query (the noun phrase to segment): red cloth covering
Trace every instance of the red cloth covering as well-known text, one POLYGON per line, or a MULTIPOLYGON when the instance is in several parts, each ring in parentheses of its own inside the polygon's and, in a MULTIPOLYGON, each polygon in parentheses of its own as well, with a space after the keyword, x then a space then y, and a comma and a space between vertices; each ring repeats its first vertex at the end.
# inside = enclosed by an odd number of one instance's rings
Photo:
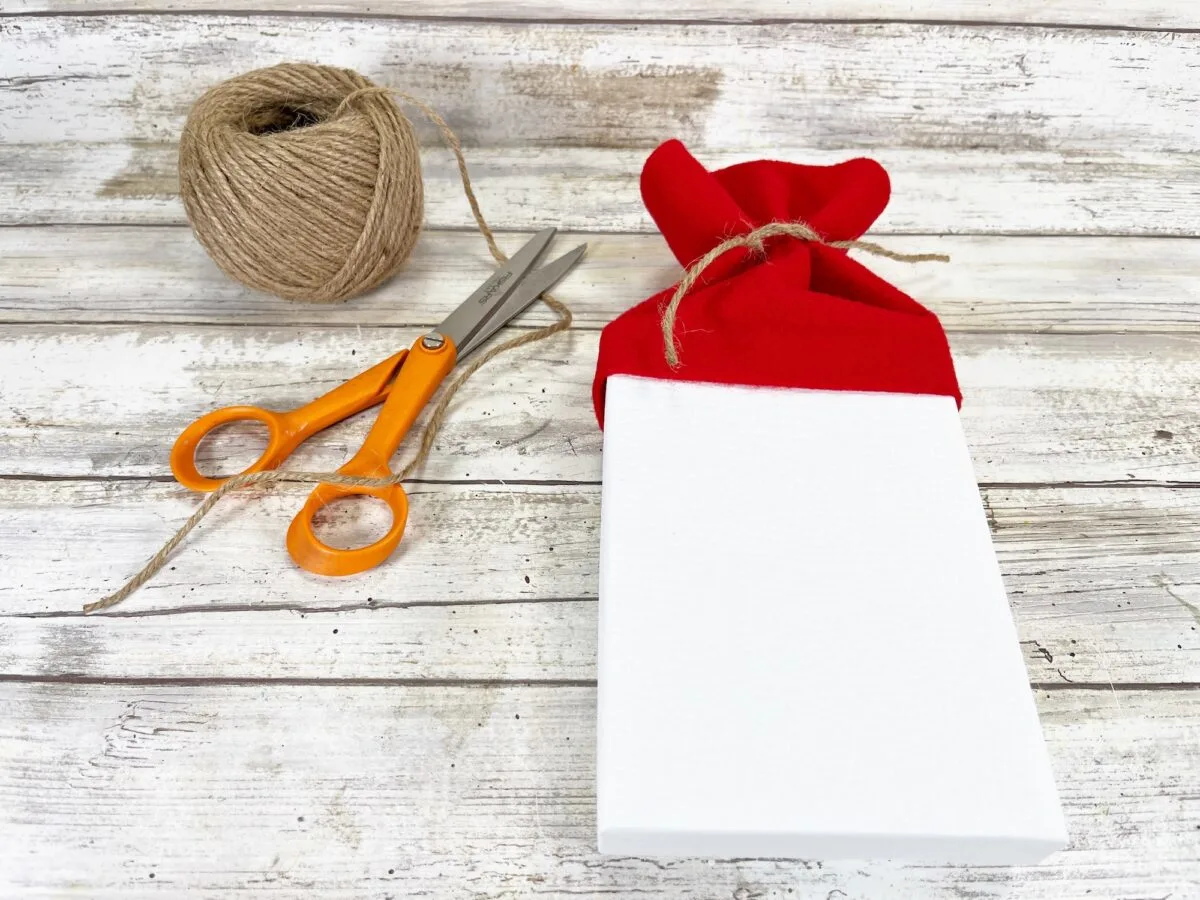
MULTIPOLYGON (((673 370, 665 361, 660 317, 674 287, 643 301, 616 318, 602 332, 592 397, 602 427, 607 377, 617 374, 696 382, 833 390, 936 394, 961 398, 947 341, 937 316, 848 256, 846 251, 784 236, 769 240, 765 260, 744 249, 730 250, 704 272, 702 283, 682 299, 675 328, 682 365, 673 370)), ((676 140, 660 145, 645 162, 641 179, 642 199, 679 262, 685 267, 727 238, 773 221, 804 221, 829 241, 856 239, 864 233, 885 208, 891 191, 887 172, 875 161, 861 158, 830 166, 809 166, 763 159, 709 172, 676 140)))

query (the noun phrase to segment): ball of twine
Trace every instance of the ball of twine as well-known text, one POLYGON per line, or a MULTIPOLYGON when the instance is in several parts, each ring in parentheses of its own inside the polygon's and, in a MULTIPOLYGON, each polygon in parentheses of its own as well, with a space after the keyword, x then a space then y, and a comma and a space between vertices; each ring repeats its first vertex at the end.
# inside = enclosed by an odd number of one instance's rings
POLYGON ((320 302, 343 301, 376 287, 405 262, 418 236, 424 211, 419 146, 412 125, 388 92, 352 70, 310 64, 283 64, 246 73, 213 87, 196 102, 187 119, 179 150, 180 187, 187 214, 199 240, 222 271, 245 285, 293 300, 320 302))

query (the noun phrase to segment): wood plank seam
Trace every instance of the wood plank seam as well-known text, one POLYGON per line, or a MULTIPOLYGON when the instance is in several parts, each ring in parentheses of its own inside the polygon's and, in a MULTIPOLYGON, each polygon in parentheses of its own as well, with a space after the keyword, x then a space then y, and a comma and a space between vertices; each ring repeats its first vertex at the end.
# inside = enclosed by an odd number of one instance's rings
POLYGON ((127 618, 148 618, 213 613, 272 613, 287 612, 305 615, 333 614, 369 610, 405 610, 426 608, 443 610, 451 608, 520 606, 562 604, 597 603, 596 597, 581 596, 575 597, 503 598, 475 600, 457 599, 450 603, 439 600, 409 601, 369 601, 346 604, 312 606, 276 603, 204 605, 196 604, 142 610, 116 607, 90 614, 77 610, 70 610, 0 613, 0 619, 127 618))
POLYGON ((366 9, 354 12, 331 10, 317 12, 276 7, 265 8, 240 5, 234 2, 217 9, 201 6, 177 6, 170 9, 146 9, 120 5, 78 9, 52 10, 0 9, 0 18, 93 18, 119 16, 158 17, 187 16, 236 16, 250 18, 311 18, 318 15, 327 20, 374 20, 425 24, 457 23, 484 25, 587 25, 619 27, 636 26, 698 26, 753 27, 795 25, 871 26, 904 25, 933 27, 990 28, 1017 28, 1029 30, 1070 30, 1098 32, 1122 32, 1200 34, 1200 26, 1172 25, 1145 25, 1129 22, 1100 23, 1047 20, 1039 21, 953 17, 936 18, 913 16, 812 17, 794 16, 772 16, 747 18, 694 16, 685 18, 591 17, 558 17, 554 16, 508 17, 461 14, 406 14, 366 9))
MULTIPOLYGON (((117 677, 73 675, 29 675, 0 673, 0 683, 84 686, 94 685, 144 687, 323 687, 337 688, 358 687, 489 689, 498 687, 559 688, 596 688, 596 679, 546 679, 524 678, 507 679, 397 678, 355 677, 343 678, 259 677, 117 677)), ((1032 691, 1109 693, 1158 691, 1185 694, 1200 690, 1200 682, 1029 682, 1032 691)))
MULTIPOLYGON (((1006 489, 1019 490, 1042 490, 1110 488, 1128 490, 1168 489, 1189 490, 1200 488, 1200 481, 1179 481, 1144 479, 1122 480, 1055 480, 1028 482, 978 480, 977 484, 981 491, 1006 489)), ((456 479, 410 478, 402 482, 406 487, 415 485, 481 487, 600 487, 603 482, 593 479, 548 479, 525 478, 521 479, 469 478, 456 479)), ((46 475, 31 473, 0 473, 0 482, 29 483, 64 483, 97 484, 114 483, 172 484, 176 481, 172 475, 127 475, 111 474, 81 475, 46 475)), ((420 492, 409 491, 410 496, 420 496, 420 492)))
MULTIPOLYGON (((66 674, 62 675, 28 675, 0 673, 0 683, 72 685, 115 685, 157 687, 245 687, 268 686, 291 687, 320 687, 471 688, 488 689, 498 687, 565 688, 595 688, 596 679, 546 679, 524 678, 509 679, 399 678, 374 678, 370 677, 326 678, 269 677, 255 678, 187 677, 95 677, 66 674)), ((1146 685, 1139 685, 1136 690, 1146 690, 1146 685)))

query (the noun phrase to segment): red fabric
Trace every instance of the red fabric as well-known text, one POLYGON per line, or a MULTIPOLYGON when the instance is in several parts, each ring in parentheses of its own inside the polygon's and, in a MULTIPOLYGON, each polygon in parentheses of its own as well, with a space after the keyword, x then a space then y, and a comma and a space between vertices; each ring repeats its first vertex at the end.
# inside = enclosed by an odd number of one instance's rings
MULTIPOLYGON (((782 236, 768 243, 766 260, 754 260, 747 250, 731 250, 705 271, 703 287, 695 288, 680 303, 676 332, 682 365, 673 371, 664 359, 659 312, 674 291, 672 287, 623 313, 603 330, 592 397, 602 427, 606 378, 620 374, 676 380, 762 386, 948 395, 962 402, 947 341, 937 316, 839 250, 782 236)), ((644 202, 679 262, 685 267, 726 238, 772 221, 804 220, 828 240, 851 240, 863 234, 885 208, 891 190, 885 169, 871 159, 855 159, 833 166, 810 166, 774 161, 754 161, 708 173, 677 140, 657 147, 644 165, 641 186, 644 202)))

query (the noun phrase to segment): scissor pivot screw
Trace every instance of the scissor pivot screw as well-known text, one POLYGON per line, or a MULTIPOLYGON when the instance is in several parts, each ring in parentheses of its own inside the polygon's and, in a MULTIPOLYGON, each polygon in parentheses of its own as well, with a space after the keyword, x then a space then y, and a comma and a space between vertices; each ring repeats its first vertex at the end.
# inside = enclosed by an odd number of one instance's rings
POLYGON ((426 349, 431 350, 435 350, 439 349, 445 345, 445 340, 444 336, 438 333, 432 333, 423 337, 422 342, 422 346, 426 349))

